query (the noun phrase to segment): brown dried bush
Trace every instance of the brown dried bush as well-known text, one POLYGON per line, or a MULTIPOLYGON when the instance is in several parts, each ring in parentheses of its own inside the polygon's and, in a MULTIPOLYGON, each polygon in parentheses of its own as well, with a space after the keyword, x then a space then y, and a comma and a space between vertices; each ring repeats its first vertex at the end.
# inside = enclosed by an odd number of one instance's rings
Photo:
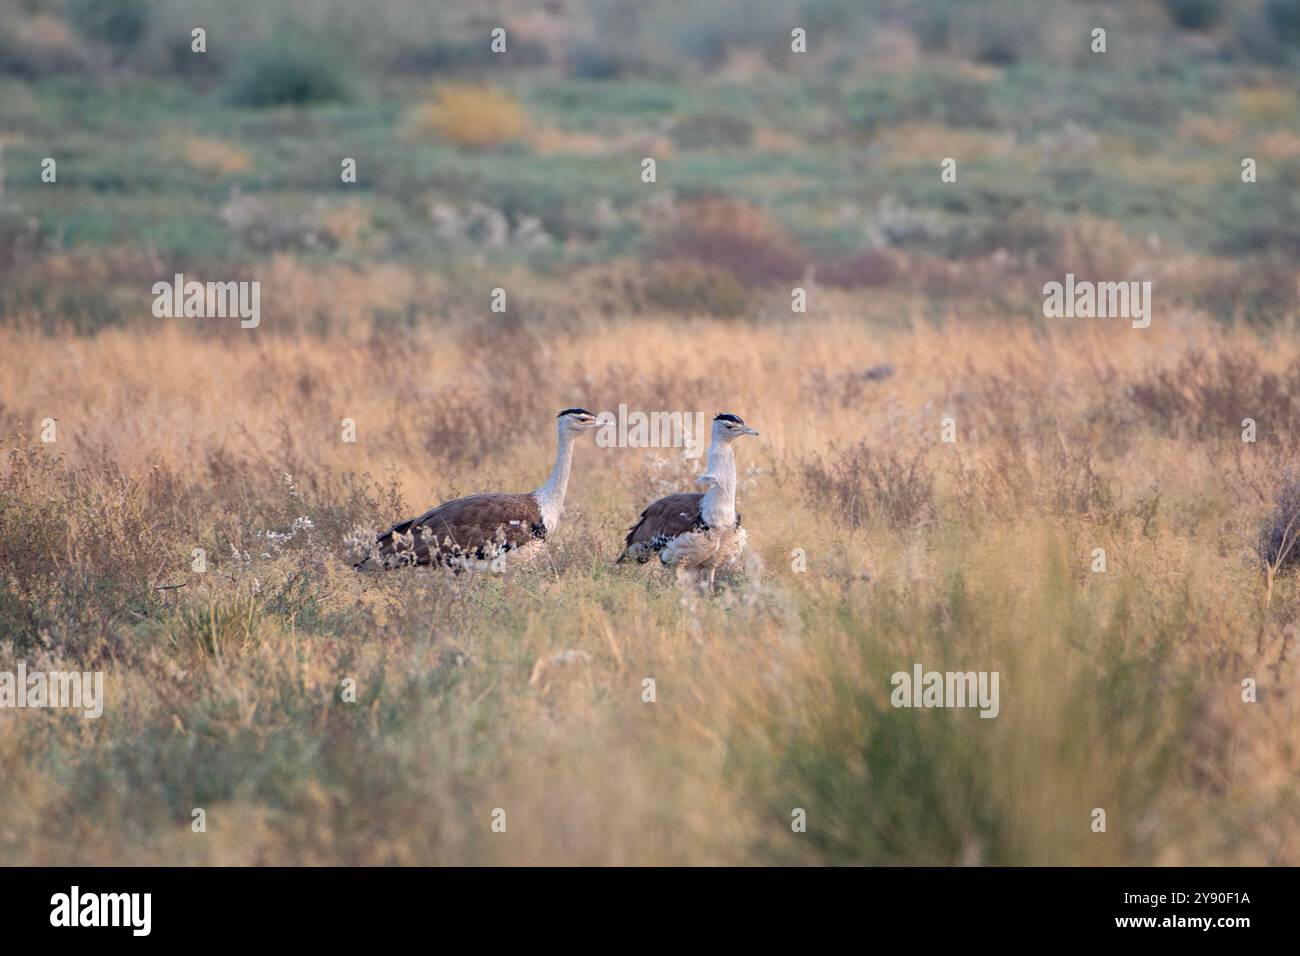
POLYGON ((1300 432, 1300 361, 1292 361, 1280 374, 1265 369, 1260 355, 1244 352, 1222 352, 1212 356, 1200 351, 1189 352, 1176 365, 1152 370, 1128 388, 1128 398, 1141 416, 1169 435, 1199 439, 1239 437, 1244 417, 1252 418, 1271 435, 1290 444, 1300 432))
POLYGON ((894 258, 888 253, 872 249, 832 260, 818 267, 817 279, 827 285, 846 288, 887 286, 897 277, 899 270, 894 258))
POLYGON ((727 270, 745 282, 759 284, 791 281, 803 275, 808 260, 791 236, 757 207, 730 200, 711 198, 685 203, 668 224, 659 230, 654 242, 655 251, 660 257, 692 260, 727 270))

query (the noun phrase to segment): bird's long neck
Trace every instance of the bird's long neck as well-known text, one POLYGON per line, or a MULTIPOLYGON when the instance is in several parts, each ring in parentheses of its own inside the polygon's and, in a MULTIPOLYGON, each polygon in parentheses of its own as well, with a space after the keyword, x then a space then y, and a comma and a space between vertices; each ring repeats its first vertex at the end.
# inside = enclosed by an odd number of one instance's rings
POLYGON ((701 477, 710 480, 710 486, 701 503, 701 517, 710 527, 726 529, 732 527, 735 521, 735 505, 737 478, 734 455, 729 442, 715 440, 711 445, 708 453, 706 470, 701 477))
POLYGON ((570 434, 561 428, 559 435, 556 460, 548 481, 533 493, 538 502, 542 517, 548 533, 555 529, 561 513, 569 479, 576 435, 570 434))

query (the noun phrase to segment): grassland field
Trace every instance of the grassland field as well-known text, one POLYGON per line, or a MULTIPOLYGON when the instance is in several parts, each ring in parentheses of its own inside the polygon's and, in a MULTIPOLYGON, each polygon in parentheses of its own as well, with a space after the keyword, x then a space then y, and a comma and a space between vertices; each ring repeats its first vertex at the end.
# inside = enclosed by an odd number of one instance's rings
POLYGON ((1 0, 0 37, 0 666, 104 672, 105 714, 0 710, 0 862, 46 864, 1300 864, 1300 585, 1285 567, 1270 584, 1260 565, 1260 535, 1286 514, 1300 437, 1300 71, 1300 5, 1268 0, 1185 26, 1192 3, 782 4, 507 3, 486 13, 451 5, 123 2, 107 21, 82 3, 1 0), (556 410, 628 408, 738 413, 762 435, 736 445, 749 560, 713 594, 655 568, 615 566, 623 532, 653 497, 692 488, 699 464, 670 449, 578 447, 564 520, 542 559, 511 574, 354 573, 345 544, 463 493, 536 488, 552 464, 556 410), (1064 275, 1153 282, 1153 322, 1044 318, 1042 287, 1064 275), (153 317, 150 288, 174 275, 261 283, 262 322, 153 317), (1000 672, 1000 714, 891 707, 891 673, 925 668, 1000 672), (208 23, 209 59, 188 58, 189 23, 208 23), (498 21, 512 36, 505 58, 482 52, 498 21), (790 20, 809 26, 810 53, 789 54, 790 20), (1108 53, 1088 51, 1093 24, 1108 27, 1108 53), (791 312, 791 288, 808 291, 807 313, 791 312), (957 159, 957 182, 940 181, 943 158, 957 159))

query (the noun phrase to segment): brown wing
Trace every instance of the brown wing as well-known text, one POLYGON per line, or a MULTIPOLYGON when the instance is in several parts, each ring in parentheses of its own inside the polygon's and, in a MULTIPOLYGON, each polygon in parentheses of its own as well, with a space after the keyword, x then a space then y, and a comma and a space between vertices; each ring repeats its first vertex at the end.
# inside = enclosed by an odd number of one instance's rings
POLYGON ((398 524, 377 538, 375 557, 387 568, 410 564, 442 564, 452 557, 487 559, 545 537, 546 531, 536 498, 528 494, 478 494, 443 503, 418 517, 398 524))
POLYGON ((639 561, 647 560, 651 554, 658 551, 670 540, 678 535, 686 533, 702 526, 701 511, 702 493, 679 493, 666 496, 654 502, 643 511, 638 522, 627 532, 624 557, 633 556, 639 561))

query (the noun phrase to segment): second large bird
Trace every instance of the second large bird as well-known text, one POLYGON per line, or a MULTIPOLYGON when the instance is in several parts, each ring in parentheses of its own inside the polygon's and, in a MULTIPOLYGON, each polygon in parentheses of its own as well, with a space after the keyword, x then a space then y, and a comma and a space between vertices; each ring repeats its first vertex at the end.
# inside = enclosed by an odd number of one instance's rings
POLYGON ((675 567, 680 572, 694 570, 706 572, 711 586, 717 571, 738 567, 746 542, 746 532, 740 527, 740 516, 736 511, 737 471, 731 443, 741 436, 759 434, 736 415, 721 412, 714 418, 705 472, 696 480, 708 486, 706 492, 672 494, 657 500, 643 511, 638 522, 628 531, 619 564, 629 559, 644 563, 657 556, 662 564, 675 567))

